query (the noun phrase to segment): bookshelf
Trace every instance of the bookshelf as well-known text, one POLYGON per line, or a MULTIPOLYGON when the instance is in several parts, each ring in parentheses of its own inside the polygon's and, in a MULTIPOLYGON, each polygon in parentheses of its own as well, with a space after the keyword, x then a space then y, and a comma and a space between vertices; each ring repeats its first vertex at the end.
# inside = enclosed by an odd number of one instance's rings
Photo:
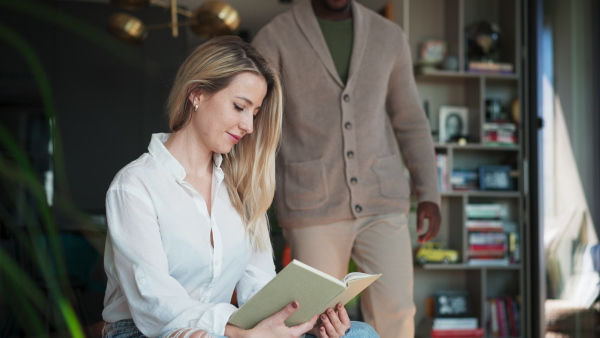
POLYGON ((415 321, 417 328, 428 316, 427 301, 437 290, 469 291, 474 317, 478 318, 480 327, 484 329, 484 336, 527 337, 530 324, 526 320, 526 273, 523 261, 525 227, 523 143, 523 104, 522 95, 524 91, 521 50, 522 46, 521 21, 523 0, 398 0, 396 6, 398 21, 408 38, 411 47, 417 86, 429 118, 434 137, 436 154, 441 158, 438 170, 445 169, 442 196, 442 227, 436 239, 459 252, 459 262, 455 264, 415 264, 415 303, 417 310, 415 321), (475 231, 466 227, 467 221, 471 219, 466 207, 474 205, 493 205, 503 210, 502 227, 497 233, 506 234, 504 261, 499 258, 472 266, 475 245, 469 241, 488 237, 484 235, 471 235, 475 231), (465 28, 473 23, 483 21, 495 23, 500 28, 501 36, 496 63, 511 66, 513 72, 476 72, 469 69, 468 42, 465 36, 465 28), (456 61, 455 67, 420 67, 422 43, 429 40, 443 40, 446 44, 447 55, 453 55, 456 61), (455 140, 439 140, 440 128, 448 128, 440 120, 440 107, 453 106, 467 108, 468 114, 464 119, 463 134, 455 140), (494 332, 490 301, 513 303, 515 299, 520 299, 520 309, 513 315, 521 328, 517 335, 510 327, 514 324, 507 323, 502 334, 494 332), (516 249, 522 260, 510 260, 510 234, 518 237, 521 247, 516 249), (511 183, 500 187, 493 185, 501 181, 511 183), (493 110, 495 104, 503 109, 493 110))

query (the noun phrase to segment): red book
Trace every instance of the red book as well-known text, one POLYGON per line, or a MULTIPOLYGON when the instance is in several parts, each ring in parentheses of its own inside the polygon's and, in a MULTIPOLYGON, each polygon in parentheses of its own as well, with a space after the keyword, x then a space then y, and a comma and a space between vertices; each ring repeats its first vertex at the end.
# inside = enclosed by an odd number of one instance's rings
POLYGON ((484 332, 483 328, 478 328, 474 329, 431 329, 431 336, 432 338, 459 337, 466 337, 470 338, 475 337, 484 337, 484 332))

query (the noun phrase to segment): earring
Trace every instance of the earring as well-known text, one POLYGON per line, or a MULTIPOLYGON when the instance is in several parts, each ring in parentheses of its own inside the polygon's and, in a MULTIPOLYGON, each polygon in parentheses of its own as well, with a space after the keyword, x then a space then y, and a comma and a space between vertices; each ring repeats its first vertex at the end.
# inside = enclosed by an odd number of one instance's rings
POLYGON ((198 107, 198 105, 196 102, 194 105, 194 111, 197 111, 198 107))

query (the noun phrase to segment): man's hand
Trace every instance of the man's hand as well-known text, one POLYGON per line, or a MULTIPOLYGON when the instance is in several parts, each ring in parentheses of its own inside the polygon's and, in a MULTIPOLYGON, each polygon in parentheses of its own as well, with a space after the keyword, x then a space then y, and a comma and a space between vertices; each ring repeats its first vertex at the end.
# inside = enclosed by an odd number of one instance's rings
POLYGON ((417 209, 417 234, 419 234, 418 239, 418 243, 424 243, 434 238, 437 234, 439 230, 441 221, 441 217, 439 207, 438 205, 432 202, 419 202, 417 209), (423 233, 424 229, 424 222, 425 218, 429 220, 429 224, 426 232, 423 233))

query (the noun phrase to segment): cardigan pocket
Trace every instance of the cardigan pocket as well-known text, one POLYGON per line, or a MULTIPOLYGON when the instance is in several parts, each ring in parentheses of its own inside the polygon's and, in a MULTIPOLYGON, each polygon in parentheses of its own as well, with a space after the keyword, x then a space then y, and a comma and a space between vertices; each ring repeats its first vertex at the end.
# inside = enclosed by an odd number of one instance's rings
POLYGON ((407 198, 410 194, 410 185, 407 178, 404 173, 404 167, 399 156, 397 155, 391 155, 383 157, 378 157, 374 165, 373 169, 378 178, 380 194, 385 197, 398 198, 407 198))
POLYGON ((323 205, 328 200, 328 192, 326 175, 324 166, 321 159, 303 162, 285 163, 285 180, 284 184, 285 194, 285 200, 288 207, 293 210, 304 210, 313 209, 323 205))

